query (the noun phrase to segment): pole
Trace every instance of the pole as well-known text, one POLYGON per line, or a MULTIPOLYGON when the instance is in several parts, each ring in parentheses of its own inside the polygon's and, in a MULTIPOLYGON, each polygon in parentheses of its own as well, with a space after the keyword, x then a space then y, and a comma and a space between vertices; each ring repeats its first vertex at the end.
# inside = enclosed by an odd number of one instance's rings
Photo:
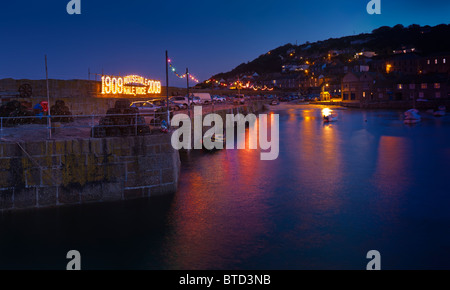
POLYGON ((135 136, 137 136, 138 132, 137 126, 138 120, 138 115, 136 112, 135 117, 135 136))
POLYGON ((167 126, 169 129, 170 123, 170 119, 169 102, 169 86, 168 69, 168 52, 166 49, 165 53, 166 61, 166 95, 167 113, 167 126))
POLYGON ((240 90, 241 86, 240 83, 240 79, 238 75, 238 97, 240 97, 240 90))
POLYGON ((191 104, 189 92, 189 75, 188 68, 186 68, 186 72, 187 88, 188 104, 188 114, 190 117, 190 110, 191 104))
POLYGON ((51 125, 51 118, 50 120, 51 113, 50 106, 49 89, 48 76, 47 59, 47 55, 45 55, 45 62, 46 80, 47 97, 48 107, 48 116, 47 120, 48 130, 48 138, 50 139, 52 138, 51 125))

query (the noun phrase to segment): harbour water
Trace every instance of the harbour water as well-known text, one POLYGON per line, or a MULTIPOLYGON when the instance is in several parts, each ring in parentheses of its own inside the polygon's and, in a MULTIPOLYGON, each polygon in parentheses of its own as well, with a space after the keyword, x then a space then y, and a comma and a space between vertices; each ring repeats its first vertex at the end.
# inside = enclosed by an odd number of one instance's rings
POLYGON ((181 154, 182 165, 179 190, 175 195, 128 201, 3 213, 0 217, 0 269, 66 269, 66 252, 77 249, 81 254, 82 269, 364 269, 367 263, 366 253, 370 250, 379 250, 383 269, 450 269, 450 194, 449 190, 450 142, 450 115, 439 118, 422 113, 422 122, 413 126, 403 125, 401 112, 382 110, 338 110, 338 122, 323 124, 320 106, 273 106, 280 118, 280 152, 277 160, 261 162, 259 150, 225 150, 209 153, 195 150, 181 154))

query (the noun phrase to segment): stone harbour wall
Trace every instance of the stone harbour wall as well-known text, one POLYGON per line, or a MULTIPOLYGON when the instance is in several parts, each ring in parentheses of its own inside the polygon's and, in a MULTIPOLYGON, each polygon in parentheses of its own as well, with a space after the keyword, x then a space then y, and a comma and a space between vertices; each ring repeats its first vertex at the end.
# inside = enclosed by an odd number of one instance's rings
MULTIPOLYGON (((173 193, 177 191, 180 172, 180 154, 171 146, 171 134, 154 134, 156 135, 122 137, 100 138, 81 138, 54 140, 28 141, 12 141, 0 140, 0 212, 28 208, 37 208, 98 202, 126 200, 173 193)), ((264 110, 263 102, 249 102, 244 106, 213 111, 224 119, 226 114, 241 114, 256 113, 264 110)))
POLYGON ((174 193, 177 189, 180 166, 179 152, 172 148, 169 134, 115 138, 59 140, 50 140, 35 142, 0 142, 0 211, 26 208, 54 206, 95 202, 125 200, 174 193))

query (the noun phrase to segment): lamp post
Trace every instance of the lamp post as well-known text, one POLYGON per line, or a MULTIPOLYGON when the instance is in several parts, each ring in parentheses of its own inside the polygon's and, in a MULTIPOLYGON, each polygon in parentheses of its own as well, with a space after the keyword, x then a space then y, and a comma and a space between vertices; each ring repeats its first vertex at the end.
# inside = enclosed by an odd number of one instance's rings
POLYGON ((48 76, 47 59, 47 55, 45 55, 45 62, 46 80, 47 99, 47 108, 48 116, 47 120, 48 132, 48 138, 50 139, 52 138, 51 125, 51 115, 50 104, 49 89, 48 76))
POLYGON ((190 118, 190 109, 191 105, 189 91, 189 72, 187 67, 186 69, 186 74, 187 86, 187 90, 188 106, 188 115, 190 118))
POLYGON ((168 56, 168 52, 166 49, 165 53, 166 61, 166 96, 167 114, 167 127, 170 128, 170 119, 169 102, 169 87, 168 70, 168 60, 169 62, 168 56))

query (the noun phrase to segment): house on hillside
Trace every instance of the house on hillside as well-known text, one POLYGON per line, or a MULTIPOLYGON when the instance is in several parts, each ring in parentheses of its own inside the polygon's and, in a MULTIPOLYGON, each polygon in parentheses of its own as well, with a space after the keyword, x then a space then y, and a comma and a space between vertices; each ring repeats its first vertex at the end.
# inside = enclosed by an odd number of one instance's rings
POLYGON ((352 101, 364 103, 382 101, 406 101, 411 100, 428 101, 435 100, 450 99, 450 78, 448 74, 421 74, 417 75, 401 74, 390 74, 384 75, 380 73, 370 72, 366 72, 358 73, 352 72, 345 75, 342 80, 342 101, 352 101))
POLYGON ((420 70, 423 74, 432 73, 445 73, 450 74, 450 52, 445 52, 447 53, 439 53, 426 56, 421 59, 420 64, 420 70))
POLYGON ((342 80, 341 91, 342 101, 353 101, 366 102, 375 100, 374 95, 375 89, 375 85, 380 81, 384 81, 385 77, 381 74, 372 72, 365 71, 363 72, 350 72, 345 75, 342 80))
POLYGON ((421 100, 425 101, 432 100, 450 99, 450 79, 448 74, 440 74, 436 73, 434 74, 429 74, 413 76, 405 76, 397 78, 394 87, 394 98, 397 100, 421 100))

